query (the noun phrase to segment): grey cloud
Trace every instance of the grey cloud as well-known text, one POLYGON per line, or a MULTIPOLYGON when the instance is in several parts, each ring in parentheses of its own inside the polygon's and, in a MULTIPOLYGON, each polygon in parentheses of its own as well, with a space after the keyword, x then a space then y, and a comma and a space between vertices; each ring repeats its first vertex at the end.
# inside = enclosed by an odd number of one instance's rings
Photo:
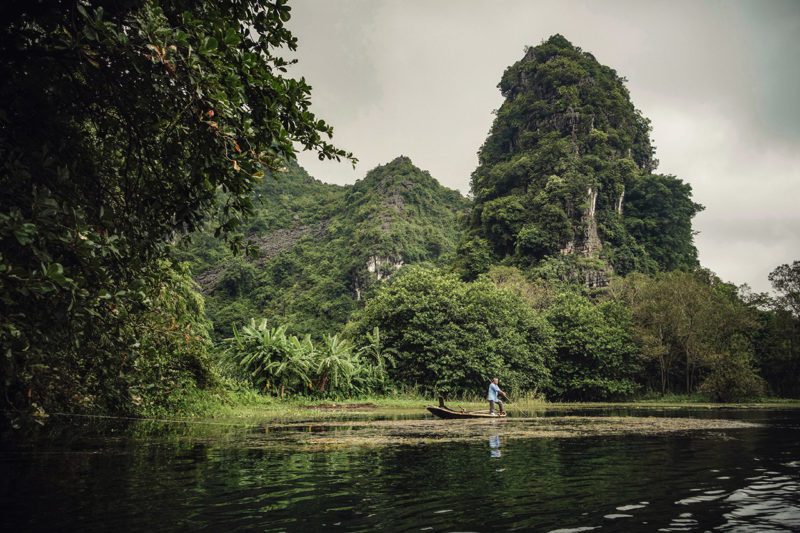
POLYGON ((534 45, 558 32, 628 78, 633 103, 652 120, 661 171, 677 175, 692 184, 697 200, 707 207, 696 219, 701 262, 731 282, 748 283, 760 291, 768 288, 766 274, 778 264, 800 258, 796 201, 800 196, 800 67, 800 1, 659 1, 651 2, 424 0, 296 1, 290 26, 299 39, 298 64, 292 74, 305 75, 313 87, 314 110, 335 127, 335 143, 354 152, 361 162, 355 171, 346 164, 319 162, 312 153, 299 158, 312 175, 329 182, 351 183, 371 168, 403 153, 445 185, 468 193, 469 177, 477 162, 476 153, 491 126, 491 112, 503 102, 496 87, 504 69, 522 57, 524 45, 534 45))

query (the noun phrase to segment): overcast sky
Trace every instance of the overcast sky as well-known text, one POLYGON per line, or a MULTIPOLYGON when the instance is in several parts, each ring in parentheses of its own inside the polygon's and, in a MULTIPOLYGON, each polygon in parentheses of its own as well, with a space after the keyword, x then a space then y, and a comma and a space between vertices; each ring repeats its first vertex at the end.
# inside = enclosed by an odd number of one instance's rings
POLYGON ((596 1, 576 2, 452 0, 295 0, 289 26, 300 41, 293 76, 303 75, 312 86, 313 110, 335 128, 334 143, 353 152, 360 161, 355 170, 345 163, 319 162, 313 154, 302 154, 299 161, 316 178, 336 184, 352 183, 372 168, 403 154, 445 185, 468 195, 470 174, 477 165, 477 153, 502 102, 497 85, 505 68, 522 58, 525 45, 535 45, 557 32, 627 78, 633 104, 651 119, 660 172, 674 174, 692 185, 695 199, 707 208, 694 220, 701 263, 728 281, 768 290, 767 274, 776 266, 800 258, 800 1, 596 1))

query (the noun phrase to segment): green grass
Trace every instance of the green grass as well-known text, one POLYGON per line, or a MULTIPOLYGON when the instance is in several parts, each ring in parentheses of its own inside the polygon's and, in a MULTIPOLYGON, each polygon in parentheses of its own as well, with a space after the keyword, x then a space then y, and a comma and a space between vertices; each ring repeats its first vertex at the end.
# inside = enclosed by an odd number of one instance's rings
MULTIPOLYGON (((195 418, 227 420, 259 420, 270 419, 293 420, 321 420, 342 418, 407 416, 423 413, 425 405, 436 405, 436 399, 411 392, 376 396, 367 396, 345 399, 326 399, 307 397, 289 397, 282 399, 272 396, 263 395, 248 389, 228 390, 221 389, 213 391, 191 391, 175 402, 169 411, 149 414, 155 417, 195 418), (330 408, 320 410, 319 405, 326 405, 330 408)), ((698 409, 731 409, 787 408, 800 409, 800 399, 767 398, 745 403, 711 403, 707 398, 696 395, 670 395, 622 402, 578 402, 570 403, 548 402, 539 397, 523 397, 505 405, 510 415, 527 416, 540 414, 546 410, 571 410, 617 408, 644 409, 660 408, 673 409, 689 408, 698 409)), ((476 396, 471 398, 447 400, 448 406, 472 410, 487 409, 487 402, 476 396)))

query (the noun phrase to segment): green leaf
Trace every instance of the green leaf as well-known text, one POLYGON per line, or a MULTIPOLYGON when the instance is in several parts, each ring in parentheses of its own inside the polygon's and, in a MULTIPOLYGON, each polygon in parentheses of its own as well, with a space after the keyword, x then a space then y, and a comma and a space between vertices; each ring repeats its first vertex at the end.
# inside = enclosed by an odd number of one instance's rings
POLYGON ((96 31, 92 27, 88 25, 83 27, 83 33, 86 38, 92 41, 96 41, 98 37, 98 35, 96 31))
POLYGON ((25 223, 20 226, 13 229, 15 237, 20 244, 24 246, 33 242, 33 238, 37 231, 36 225, 31 223, 25 223))
POLYGON ((203 43, 203 47, 204 51, 208 52, 216 50, 218 47, 218 41, 213 37, 209 37, 205 39, 203 43))

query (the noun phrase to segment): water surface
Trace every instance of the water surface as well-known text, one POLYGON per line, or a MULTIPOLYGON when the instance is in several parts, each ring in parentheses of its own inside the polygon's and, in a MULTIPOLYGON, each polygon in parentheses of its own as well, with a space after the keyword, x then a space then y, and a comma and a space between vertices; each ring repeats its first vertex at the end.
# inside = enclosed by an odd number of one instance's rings
POLYGON ((71 425, 51 428, 31 442, 12 444, 7 438, 0 452, 1 529, 5 531, 108 530, 314 531, 318 530, 465 531, 515 530, 559 531, 800 531, 800 412, 789 410, 697 410, 635 412, 590 410, 590 416, 670 416, 740 419, 759 424, 753 427, 670 432, 665 434, 516 438, 484 429, 465 441, 322 448, 291 444, 294 435, 329 430, 314 423, 279 426, 266 424, 248 427, 220 424, 164 424, 150 423, 71 425))

